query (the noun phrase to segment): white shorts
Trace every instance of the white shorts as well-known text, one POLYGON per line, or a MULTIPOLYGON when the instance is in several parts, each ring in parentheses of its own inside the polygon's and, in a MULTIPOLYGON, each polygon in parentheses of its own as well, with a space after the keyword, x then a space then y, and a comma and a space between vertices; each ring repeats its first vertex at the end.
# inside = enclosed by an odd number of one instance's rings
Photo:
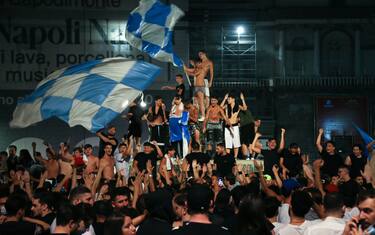
POLYGON ((225 146, 227 149, 238 148, 241 146, 240 139, 239 128, 238 126, 234 126, 230 128, 231 130, 230 132, 228 127, 225 128, 225 146))
POLYGON ((205 95, 206 97, 210 97, 209 84, 207 79, 204 79, 205 87, 205 95))

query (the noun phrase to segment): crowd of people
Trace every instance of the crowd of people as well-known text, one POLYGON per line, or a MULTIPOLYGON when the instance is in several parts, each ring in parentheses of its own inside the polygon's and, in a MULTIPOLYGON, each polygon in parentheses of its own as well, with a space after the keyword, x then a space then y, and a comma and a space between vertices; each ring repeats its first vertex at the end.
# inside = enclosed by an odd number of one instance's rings
POLYGON ((98 154, 94 154, 93 147, 89 144, 71 149, 69 143, 63 142, 57 147, 45 142, 46 151, 42 153, 36 151, 36 143, 30 143, 32 153, 25 149, 17 150, 17 146, 10 145, 7 150, 0 152, 0 234, 59 234, 112 235, 177 234, 234 235, 257 234, 295 235, 342 234, 346 235, 375 234, 375 160, 374 141, 366 146, 358 144, 353 146, 351 155, 342 156, 336 151, 335 142, 323 140, 324 130, 319 128, 316 145, 320 158, 314 160, 304 153, 297 143, 285 144, 286 129, 280 129, 280 138, 269 138, 265 147, 259 142, 261 121, 252 115, 241 92, 238 98, 234 93, 226 94, 219 105, 219 98, 208 94, 213 81, 213 65, 202 50, 198 60, 191 62, 192 67, 184 70, 190 75, 195 77, 195 95, 191 101, 185 101, 184 79, 182 75, 176 75, 177 86, 162 88, 176 91, 171 109, 168 113, 161 97, 155 97, 153 105, 145 112, 135 103, 131 104, 126 115, 129 122, 128 131, 120 141, 117 137, 116 126, 111 126, 97 133, 100 142, 98 154), (183 151, 183 136, 173 131, 173 125, 190 136, 187 150, 183 151), (149 129, 149 140, 142 143, 142 122, 147 122, 149 129))

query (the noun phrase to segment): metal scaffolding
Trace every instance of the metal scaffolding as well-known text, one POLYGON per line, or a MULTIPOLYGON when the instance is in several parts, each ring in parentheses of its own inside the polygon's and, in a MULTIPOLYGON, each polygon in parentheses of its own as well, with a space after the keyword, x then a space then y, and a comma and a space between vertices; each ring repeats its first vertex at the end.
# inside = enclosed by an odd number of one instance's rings
POLYGON ((254 28, 250 29, 246 29, 242 34, 238 33, 232 28, 228 28, 222 27, 221 34, 221 79, 228 81, 250 81, 256 79, 256 34, 254 28))

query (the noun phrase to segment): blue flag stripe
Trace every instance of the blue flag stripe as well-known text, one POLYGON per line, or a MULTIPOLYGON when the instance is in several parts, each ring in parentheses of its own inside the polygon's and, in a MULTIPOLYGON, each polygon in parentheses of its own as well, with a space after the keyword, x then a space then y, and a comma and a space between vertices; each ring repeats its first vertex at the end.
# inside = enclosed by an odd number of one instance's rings
POLYGON ((141 61, 137 61, 136 63, 129 71, 126 75, 121 83, 134 89, 142 91, 146 89, 160 73, 160 69, 158 69, 158 66, 154 65, 141 61))

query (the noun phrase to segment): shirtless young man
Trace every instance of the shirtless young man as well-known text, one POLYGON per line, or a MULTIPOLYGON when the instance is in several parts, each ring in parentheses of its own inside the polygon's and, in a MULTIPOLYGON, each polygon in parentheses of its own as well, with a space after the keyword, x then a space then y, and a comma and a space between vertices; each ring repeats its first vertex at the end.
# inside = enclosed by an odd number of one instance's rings
POLYGON ((212 85, 214 73, 213 75, 213 65, 212 61, 208 59, 206 52, 202 50, 200 50, 198 54, 199 57, 201 61, 195 68, 189 68, 184 65, 184 69, 187 74, 191 76, 195 76, 195 80, 194 84, 195 90, 195 96, 197 97, 200 111, 201 117, 198 121, 203 121, 205 116, 205 107, 204 103, 205 95, 205 89, 206 87, 205 82, 205 78, 208 74, 209 73, 210 75, 208 83, 208 85, 209 89, 212 85))
POLYGON ((88 144, 87 143, 84 147, 84 152, 87 158, 86 166, 85 171, 86 174, 97 173, 99 166, 99 159, 98 157, 93 155, 93 150, 92 145, 88 144))
MULTIPOLYGON (((42 156, 35 155, 35 158, 46 168, 47 172, 47 179, 52 179, 56 180, 60 172, 60 166, 55 154, 53 150, 51 145, 47 144, 48 148, 46 150, 47 160, 41 157, 42 156)), ((33 152, 36 148, 36 144, 34 141, 32 144, 33 152)))
POLYGON ((207 151, 211 152, 215 149, 217 144, 219 143, 223 143, 222 126, 221 120, 224 119, 228 125, 230 125, 229 121, 223 110, 218 104, 218 100, 215 96, 211 96, 211 103, 207 110, 206 117, 203 124, 203 132, 204 134, 207 130, 207 151))
POLYGON ((103 175, 102 177, 107 180, 109 180, 113 179, 114 175, 114 166, 115 162, 113 157, 112 154, 112 146, 110 143, 106 143, 104 147, 104 155, 100 160, 99 167, 104 167, 103 171, 103 175))
POLYGON ((163 141, 163 137, 161 136, 162 132, 162 128, 165 123, 167 122, 166 111, 166 107, 161 97, 160 96, 156 96, 155 98, 155 102, 153 106, 149 108, 148 112, 147 117, 148 126, 150 127, 150 141, 157 141, 158 143, 162 143, 163 141))
POLYGON ((197 107, 190 101, 186 104, 185 110, 186 109, 189 113, 189 119, 188 124, 189 128, 189 132, 192 138, 191 139, 192 142, 193 140, 197 143, 200 143, 200 132, 198 124, 198 120, 199 112, 197 107))
POLYGON ((231 95, 227 94, 226 95, 224 99, 221 104, 221 106, 225 111, 226 114, 229 119, 230 125, 225 126, 225 134, 224 132, 225 139, 225 143, 227 151, 227 153, 229 153, 232 148, 234 151, 234 157, 237 158, 239 149, 241 146, 239 128, 239 118, 238 116, 240 111, 245 109, 243 106, 236 104, 236 101, 234 95, 230 94, 231 95), (224 103, 227 101, 227 104, 224 103))

